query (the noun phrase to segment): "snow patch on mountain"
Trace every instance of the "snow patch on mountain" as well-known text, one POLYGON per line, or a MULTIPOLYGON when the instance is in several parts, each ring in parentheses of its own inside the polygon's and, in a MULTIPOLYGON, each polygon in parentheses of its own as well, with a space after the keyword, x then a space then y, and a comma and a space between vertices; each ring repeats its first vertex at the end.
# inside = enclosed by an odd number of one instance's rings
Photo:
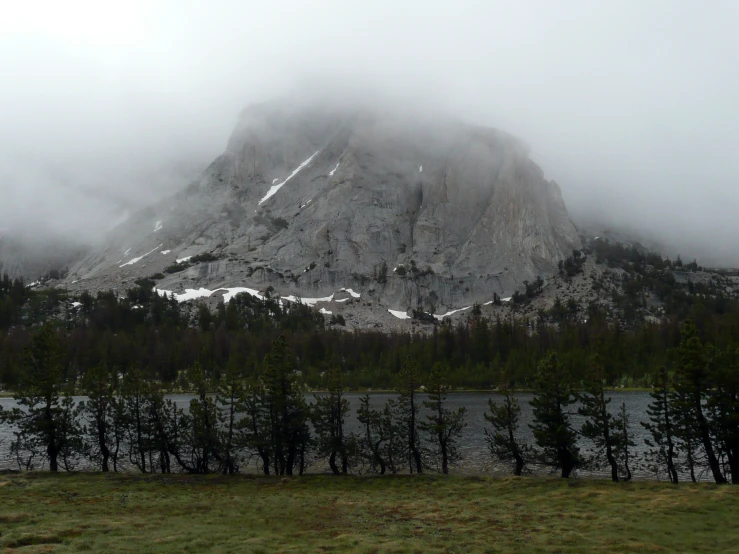
POLYGON ((433 317, 440 321, 444 319, 445 317, 450 316, 456 313, 464 311, 469 309, 473 307, 472 306, 468 306, 466 307, 449 311, 446 313, 442 315, 433 315, 433 317))
POLYGON ((152 253, 156 251, 164 245, 162 243, 155 248, 143 255, 139 257, 134 258, 118 267, 122 268, 126 266, 134 265, 135 264, 152 253))
POLYGON ((313 158, 319 153, 317 151, 301 164, 282 182, 272 186, 264 197, 258 202, 259 206, 275 194, 291 179, 312 162, 313 158))

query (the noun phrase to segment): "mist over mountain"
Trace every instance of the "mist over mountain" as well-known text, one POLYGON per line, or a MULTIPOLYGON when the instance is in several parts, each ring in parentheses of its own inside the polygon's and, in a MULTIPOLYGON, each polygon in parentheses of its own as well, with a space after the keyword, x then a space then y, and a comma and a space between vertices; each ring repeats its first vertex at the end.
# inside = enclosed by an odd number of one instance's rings
POLYGON ((376 2, 358 5, 338 1, 288 2, 281 7, 223 0, 215 3, 102 3, 74 0, 63 4, 48 2, 10 5, 0 20, 0 66, 8 84, 0 92, 0 227, 21 235, 98 246, 109 230, 132 214, 188 186, 223 150, 242 107, 289 95, 318 98, 329 105, 359 98, 374 105, 419 106, 474 125, 505 130, 527 142, 532 160, 544 170, 544 179, 558 182, 573 221, 589 228, 610 227, 664 246, 665 252, 708 265, 738 265, 739 201, 737 144, 739 78, 733 69, 739 40, 732 26, 739 14, 736 2, 716 2, 711 8, 687 2, 626 2, 597 6, 585 1, 512 5, 504 2, 469 2, 462 8, 449 2, 376 2))
POLYGON ((361 291, 386 307, 405 312, 408 308, 445 311, 511 294, 525 282, 555 271, 558 264, 580 246, 580 239, 568 217, 558 184, 544 179, 541 169, 528 159, 528 148, 519 140, 499 130, 468 125, 437 113, 346 105, 338 107, 288 100, 251 105, 241 115, 224 153, 210 165, 199 182, 137 214, 115 229, 103 246, 71 269, 69 286, 105 290, 148 277, 157 280, 157 288, 181 294, 188 288, 207 298, 212 290, 273 287, 282 296, 324 298, 344 289, 361 291))

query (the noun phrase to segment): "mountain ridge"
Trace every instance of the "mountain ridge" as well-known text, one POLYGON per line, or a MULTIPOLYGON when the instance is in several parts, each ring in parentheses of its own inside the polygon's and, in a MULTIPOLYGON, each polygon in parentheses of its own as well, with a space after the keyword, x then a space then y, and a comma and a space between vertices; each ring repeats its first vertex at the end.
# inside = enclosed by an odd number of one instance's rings
POLYGON ((224 152, 204 172, 202 178, 175 195, 135 215, 112 232, 104 246, 72 267, 66 285, 72 288, 118 289, 138 279, 157 275, 157 288, 178 292, 184 289, 250 287, 261 290, 271 287, 283 296, 325 297, 345 287, 360 291, 389 309, 447 310, 512 294, 524 281, 556 271, 557 264, 582 245, 570 219, 558 185, 545 179, 542 170, 530 159, 527 145, 507 133, 440 118, 423 118, 390 112, 293 106, 277 102, 244 109, 224 152), (207 262, 179 265, 177 260, 207 254, 207 262))

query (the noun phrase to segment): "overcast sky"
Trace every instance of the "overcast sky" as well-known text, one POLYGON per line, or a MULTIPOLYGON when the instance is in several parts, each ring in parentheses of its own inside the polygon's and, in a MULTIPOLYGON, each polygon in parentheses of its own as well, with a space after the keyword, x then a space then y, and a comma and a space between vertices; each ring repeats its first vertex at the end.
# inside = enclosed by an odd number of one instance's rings
POLYGON ((0 21, 0 228, 24 226, 96 237, 122 208, 134 209, 180 187, 223 150, 239 111, 250 103, 280 96, 307 85, 328 91, 348 88, 437 105, 475 123, 498 127, 525 139, 548 178, 558 181, 575 221, 585 217, 652 233, 692 256, 713 252, 739 266, 739 32, 739 2, 620 1, 607 3, 589 1, 525 2, 405 0, 279 1, 40 1, 29 0, 4 4, 0 21))

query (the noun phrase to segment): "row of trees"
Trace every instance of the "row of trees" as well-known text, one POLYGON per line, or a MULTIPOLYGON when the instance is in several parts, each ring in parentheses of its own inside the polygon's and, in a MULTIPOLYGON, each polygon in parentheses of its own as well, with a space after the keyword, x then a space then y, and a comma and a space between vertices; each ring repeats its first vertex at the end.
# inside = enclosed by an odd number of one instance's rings
MULTIPOLYGON (((299 366, 309 387, 320 387, 323 367, 338 360, 348 388, 392 388, 405 358, 414 358, 423 367, 432 367, 437 361, 449 366, 447 378, 455 387, 490 388, 499 383, 501 373, 507 373, 516 388, 533 387, 539 363, 554 351, 576 381, 586 381, 591 353, 596 348, 600 353, 608 386, 650 386, 657 367, 664 366, 673 372, 680 339, 680 321, 671 318, 629 329, 595 309, 588 313, 587 320, 562 318, 556 326, 539 319, 488 319, 476 314, 455 326, 446 323, 420 334, 369 331, 355 332, 325 328, 322 315, 306 306, 259 299, 241 294, 211 314, 204 306, 194 312, 195 324, 188 319, 187 306, 153 295, 147 302, 136 295, 150 293, 145 287, 131 292, 132 299, 121 299, 107 292, 85 299, 89 307, 79 306, 73 319, 59 323, 57 333, 63 351, 65 379, 78 388, 88 371, 100 366, 123 368, 136 367, 148 378, 158 380, 168 387, 178 389, 181 370, 200 362, 218 379, 230 364, 240 365, 247 377, 254 377, 273 341, 282 334, 300 361, 299 366)), ((700 339, 725 352, 739 347, 739 307, 718 315, 699 302, 691 313, 700 339)), ((23 374, 23 350, 30 344, 38 326, 0 330, 0 389, 17 390, 23 374)))
MULTIPOLYGON (((692 322, 688 321, 683 326, 675 372, 671 375, 663 366, 657 370, 647 414, 649 420, 641 423, 648 433, 646 462, 653 472, 667 476, 671 483, 678 483, 682 474, 687 474, 694 483, 705 472, 717 483, 739 483, 739 350, 723 352, 702 343, 692 322)), ((485 416, 496 431, 488 434, 491 451, 497 458, 514 464, 516 475, 521 475, 527 464, 532 461, 560 469, 562 477, 569 477, 577 467, 608 468, 614 481, 631 479, 632 448, 635 444, 629 432, 629 416, 624 403, 614 415, 604 390, 603 365, 596 354, 582 392, 578 392, 576 382, 553 353, 539 365, 535 398, 531 401, 535 421, 531 426, 538 451, 516 439, 520 408, 508 389, 504 389, 504 402, 500 407, 490 403, 491 414, 485 416), (585 420, 580 429, 575 429, 569 407, 579 403, 577 413, 585 420), (581 438, 588 439, 593 446, 590 456, 584 458, 578 445, 581 438)))
MULTIPOLYGON (((236 473, 252 459, 265 474, 287 475, 302 474, 313 464, 323 463, 334 473, 420 473, 429 468, 447 473, 460 458, 460 442, 467 415, 465 408, 449 409, 447 367, 437 362, 427 374, 413 357, 404 361, 396 383, 398 396, 375 408, 368 394, 362 398, 356 414, 359 428, 347 431, 346 422, 350 408, 344 395, 345 379, 338 363, 327 367, 322 376, 325 392, 306 400, 304 376, 283 336, 275 341, 254 378, 245 378, 238 365, 231 364, 217 380, 197 363, 183 376, 194 396, 186 409, 164 396, 162 383, 133 368, 122 374, 99 367, 87 373, 82 388, 88 399, 76 404, 63 370, 63 355, 56 332, 47 324, 25 350, 23 392, 15 395, 20 407, 0 413, 0 418, 14 430, 11 452, 20 466, 29 469, 47 464, 51 470, 71 469, 82 460, 106 472, 134 468, 142 472, 236 473)), ((519 426, 521 411, 506 374, 501 379, 502 403, 490 401, 485 434, 492 456, 522 475, 535 466, 557 469, 565 479, 579 468, 594 470, 608 469, 614 481, 631 479, 635 444, 631 433, 630 416, 624 403, 614 411, 604 388, 604 366, 598 354, 593 355, 586 381, 578 381, 553 352, 538 365, 532 402, 532 443, 526 442, 519 426)), ((658 370, 647 415, 647 463, 674 483, 687 473, 694 482, 704 470, 718 483, 739 482, 739 384, 738 351, 732 359, 700 341, 694 324, 688 321, 683 327, 675 373, 658 370)))
POLYGON ((120 375, 101 366, 87 373, 81 388, 88 399, 75 404, 69 384, 64 378, 63 355, 55 330, 48 324, 36 335, 25 353, 25 371, 21 391, 15 397, 20 407, 0 413, 0 421, 12 427, 15 438, 9 449, 19 465, 28 470, 47 465, 51 471, 69 470, 84 461, 105 472, 133 468, 142 472, 237 473, 242 465, 255 458, 264 474, 288 475, 303 474, 310 464, 324 459, 333 473, 347 473, 351 470, 398 473, 406 466, 410 472, 422 472, 424 467, 438 467, 445 473, 459 457, 454 444, 464 425, 465 410, 449 411, 444 404, 448 388, 438 367, 431 377, 428 398, 420 402, 418 395, 421 388, 419 365, 410 360, 403 366, 399 399, 389 401, 382 411, 371 407, 369 396, 364 396, 359 412, 363 433, 346 433, 345 421, 349 408, 339 367, 330 365, 324 376, 327 393, 314 396, 314 403, 307 402, 302 373, 296 368, 296 358, 281 336, 265 357, 258 377, 246 381, 236 365, 229 366, 217 383, 196 363, 184 376, 194 396, 185 410, 171 399, 165 399, 161 382, 147 378, 135 367, 120 375), (421 405, 429 412, 424 418, 420 415, 421 405))

